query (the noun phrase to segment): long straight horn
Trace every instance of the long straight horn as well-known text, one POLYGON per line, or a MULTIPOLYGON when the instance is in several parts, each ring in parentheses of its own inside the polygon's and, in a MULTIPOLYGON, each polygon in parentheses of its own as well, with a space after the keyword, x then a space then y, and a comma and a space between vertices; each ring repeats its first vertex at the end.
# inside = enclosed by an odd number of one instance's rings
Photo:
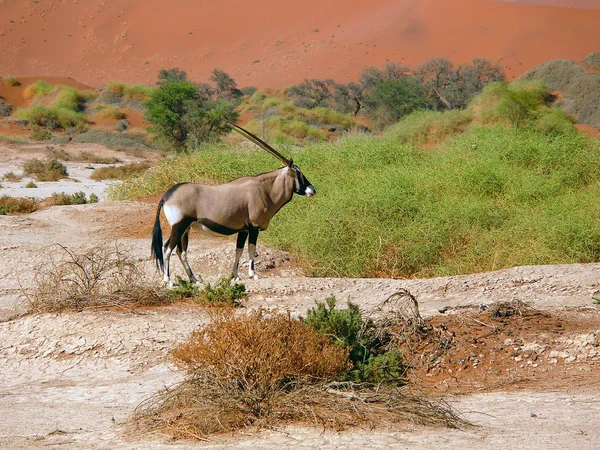
POLYGON ((262 140, 253 134, 246 130, 233 123, 228 121, 227 123, 231 126, 238 132, 244 136, 248 139, 256 144, 287 165, 290 160, 286 158, 277 151, 272 147, 262 140))

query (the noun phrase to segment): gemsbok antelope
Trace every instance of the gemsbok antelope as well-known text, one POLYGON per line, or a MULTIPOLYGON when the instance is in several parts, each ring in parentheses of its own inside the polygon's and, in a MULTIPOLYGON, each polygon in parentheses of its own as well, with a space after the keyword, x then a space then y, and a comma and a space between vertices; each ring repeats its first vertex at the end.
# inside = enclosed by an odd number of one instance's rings
POLYGON ((255 135, 230 122, 234 129, 284 163, 285 167, 255 176, 242 177, 221 185, 207 185, 192 183, 183 183, 172 186, 163 196, 158 205, 153 232, 151 254, 155 259, 158 270, 162 272, 164 281, 168 286, 172 286, 169 263, 172 252, 175 249, 191 283, 199 283, 188 262, 187 253, 190 226, 208 234, 229 235, 237 234, 236 251, 232 274, 237 280, 239 263, 247 238, 249 237, 248 251, 249 259, 248 276, 256 279, 254 262, 257 239, 260 231, 266 230, 273 216, 287 203, 292 199, 294 193, 311 197, 315 195, 316 191, 297 166, 255 135), (160 219, 162 209, 171 228, 171 235, 163 245, 163 240, 160 219))

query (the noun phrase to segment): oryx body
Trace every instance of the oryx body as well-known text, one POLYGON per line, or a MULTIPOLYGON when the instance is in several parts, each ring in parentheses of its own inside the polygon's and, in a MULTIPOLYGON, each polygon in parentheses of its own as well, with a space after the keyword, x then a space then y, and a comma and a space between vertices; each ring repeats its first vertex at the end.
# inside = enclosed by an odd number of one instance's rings
POLYGON ((201 231, 222 235, 238 234, 235 259, 232 272, 233 276, 237 279, 239 262, 246 241, 249 237, 248 253, 249 257, 248 277, 255 278, 254 261, 257 238, 260 231, 266 230, 273 216, 287 203, 292 199, 294 193, 301 195, 314 196, 316 191, 292 160, 288 160, 255 136, 242 129, 243 134, 286 163, 285 167, 274 171, 250 177, 243 177, 221 185, 207 185, 192 183, 184 183, 173 186, 165 193, 159 203, 154 226, 152 242, 152 252, 158 267, 163 273, 165 283, 171 285, 169 263, 171 254, 175 249, 191 282, 198 282, 189 265, 187 257, 189 230, 191 226, 198 227, 201 231), (172 228, 171 235, 163 245, 160 217, 161 209, 172 228))

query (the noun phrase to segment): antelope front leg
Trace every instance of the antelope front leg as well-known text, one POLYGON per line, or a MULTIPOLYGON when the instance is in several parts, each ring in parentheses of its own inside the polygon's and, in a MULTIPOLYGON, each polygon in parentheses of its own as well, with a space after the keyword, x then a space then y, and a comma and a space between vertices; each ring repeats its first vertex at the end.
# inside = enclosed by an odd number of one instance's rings
POLYGON ((233 279, 237 281, 240 279, 238 273, 239 263, 245 244, 246 240, 248 236, 248 232, 244 231, 238 232, 236 247, 236 252, 235 259, 232 272, 233 279))
POLYGON ((258 277, 255 273, 255 263, 256 245, 259 231, 255 228, 251 228, 249 235, 249 243, 248 247, 249 261, 248 272, 249 278, 254 279, 258 279, 258 277))

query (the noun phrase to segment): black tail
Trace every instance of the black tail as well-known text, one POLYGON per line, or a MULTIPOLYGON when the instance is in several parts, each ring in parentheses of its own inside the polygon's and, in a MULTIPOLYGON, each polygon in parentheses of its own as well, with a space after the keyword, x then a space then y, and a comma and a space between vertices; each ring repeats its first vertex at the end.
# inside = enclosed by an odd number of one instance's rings
POLYGON ((151 250, 151 257, 155 258, 157 269, 164 273, 164 266, 163 243, 163 239, 161 226, 160 221, 160 212, 162 208, 165 201, 164 196, 163 196, 158 205, 156 217, 153 230, 151 250))

